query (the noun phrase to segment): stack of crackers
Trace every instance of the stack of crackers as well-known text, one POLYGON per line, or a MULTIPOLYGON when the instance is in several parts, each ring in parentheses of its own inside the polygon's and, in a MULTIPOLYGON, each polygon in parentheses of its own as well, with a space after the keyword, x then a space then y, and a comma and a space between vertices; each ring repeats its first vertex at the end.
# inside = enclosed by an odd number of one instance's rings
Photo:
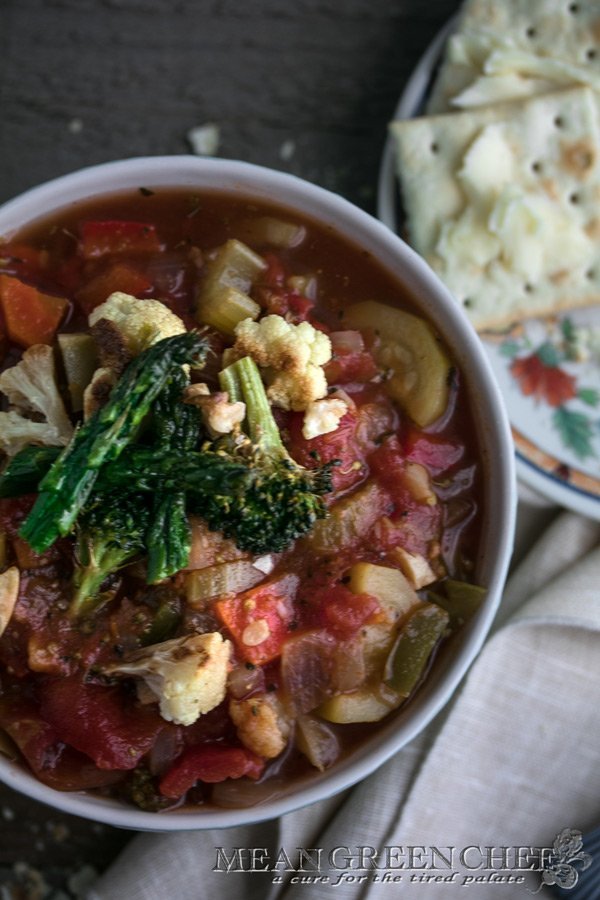
POLYGON ((424 117, 391 123, 409 241, 445 282, 478 331, 502 329, 524 319, 600 303, 600 0, 465 0, 457 29, 448 44, 424 117))

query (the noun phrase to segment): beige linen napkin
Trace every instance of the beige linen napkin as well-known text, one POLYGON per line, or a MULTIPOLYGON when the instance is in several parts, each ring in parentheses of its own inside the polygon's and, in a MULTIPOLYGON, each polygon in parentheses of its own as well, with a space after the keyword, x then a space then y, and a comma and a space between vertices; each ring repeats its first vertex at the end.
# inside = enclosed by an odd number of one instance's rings
MULTIPOLYGON (((482 870, 453 864, 453 868, 419 869, 432 845, 449 854, 448 848, 550 846, 564 827, 585 831, 600 822, 600 706, 596 700, 600 675, 600 525, 567 512, 558 514, 522 504, 519 513, 518 544, 540 532, 541 523, 551 522, 511 576, 495 630, 475 662, 454 701, 425 732, 369 778, 345 794, 263 824, 209 832, 137 836, 95 887, 89 900, 161 900, 172 895, 180 900, 213 900, 218 897, 321 900, 335 896, 343 900, 383 900, 400 897, 448 900, 454 897, 525 899, 540 884, 540 873, 524 873, 525 883, 487 883, 463 878, 482 876, 482 870), (301 883, 295 873, 282 873, 283 883, 273 883, 273 873, 214 871, 218 848, 264 848, 273 858, 282 846, 291 857, 297 847, 322 849, 321 882, 301 883), (343 869, 345 859, 363 845, 383 853, 390 847, 394 866, 407 861, 408 846, 414 847, 412 868, 343 869), (419 881, 422 875, 450 875, 456 870, 454 881, 419 881), (338 866, 326 866, 330 850, 338 866)), ((467 861, 475 866, 474 851, 467 861)))

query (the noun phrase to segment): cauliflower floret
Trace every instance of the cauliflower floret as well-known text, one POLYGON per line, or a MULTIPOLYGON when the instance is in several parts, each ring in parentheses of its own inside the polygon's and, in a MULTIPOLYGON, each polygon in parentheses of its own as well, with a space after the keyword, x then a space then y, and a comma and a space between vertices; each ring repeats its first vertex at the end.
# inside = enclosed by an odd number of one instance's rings
POLYGON ((39 344, 26 349, 19 363, 0 374, 0 388, 14 408, 8 412, 0 412, 0 448, 9 455, 14 455, 27 444, 36 443, 51 446, 66 446, 73 436, 73 429, 57 387, 53 351, 50 346, 39 344), (35 422, 26 417, 30 413, 41 414, 46 421, 35 422))
POLYGON ((246 404, 241 401, 230 402, 228 392, 215 392, 211 394, 207 384, 201 383, 190 385, 185 389, 183 397, 184 402, 197 406, 201 411, 203 420, 213 436, 217 436, 231 433, 237 425, 242 423, 246 415, 246 404))
POLYGON ((327 382, 322 366, 331 359, 331 343, 329 337, 306 322, 295 325, 276 315, 269 315, 256 322, 248 318, 239 323, 235 329, 236 340, 230 358, 238 359, 244 356, 251 356, 264 373, 268 387, 267 394, 272 404, 284 409, 303 410, 312 402, 324 397, 327 392, 327 382))
POLYGON ((229 711, 231 718, 235 725, 239 739, 247 748, 258 755, 269 759, 278 756, 285 748, 290 732, 290 724, 284 716, 279 700, 273 695, 258 695, 242 700, 231 699, 229 706, 229 711))
POLYGON ((302 433, 304 438, 308 440, 321 435, 333 432, 337 429, 341 419, 348 411, 348 406, 343 400, 334 398, 327 398, 314 401, 308 405, 304 416, 302 433))
POLYGON ((130 655, 129 659, 105 668, 106 673, 140 677, 159 701, 161 716, 166 720, 182 725, 191 725, 202 715, 216 707, 224 699, 231 651, 231 642, 223 639, 219 632, 181 637, 144 648, 130 655))
POLYGON ((155 299, 139 299, 123 292, 115 292, 89 314, 89 323, 99 346, 102 362, 112 368, 122 368, 124 364, 154 343, 165 338, 183 333, 187 330, 182 320, 160 301, 155 299))
POLYGON ((96 369, 90 382, 85 389, 83 395, 83 413, 85 422, 100 409, 108 400, 111 392, 117 381, 117 375, 113 369, 105 367, 101 367, 96 369))

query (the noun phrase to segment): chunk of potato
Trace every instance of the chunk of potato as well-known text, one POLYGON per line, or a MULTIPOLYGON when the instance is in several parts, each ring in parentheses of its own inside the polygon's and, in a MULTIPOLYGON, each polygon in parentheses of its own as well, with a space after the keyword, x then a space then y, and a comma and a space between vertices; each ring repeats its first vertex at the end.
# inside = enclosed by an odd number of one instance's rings
POLYGON ((360 638, 362 645, 367 677, 381 677, 386 658, 396 637, 397 627, 411 612, 423 602, 400 570, 364 562, 360 562, 351 567, 349 574, 350 580, 348 585, 351 591, 358 594, 365 593, 375 597, 378 601, 385 615, 385 621, 366 625, 361 629, 360 638))
POLYGON ((324 719, 333 723, 348 724, 380 721, 403 701, 404 697, 390 693, 384 696, 375 688, 366 686, 348 693, 335 695, 326 701, 317 709, 317 713, 324 719))
POLYGON ((389 619, 394 623, 408 615, 416 606, 423 603, 405 576, 399 569, 362 562, 353 565, 349 573, 350 580, 349 585, 350 590, 357 594, 366 593, 376 597, 389 619))
POLYGON ((345 310, 343 321, 346 327, 374 330, 379 338, 375 352, 377 364, 393 373, 386 383, 388 392, 420 427, 427 427, 442 415, 448 404, 451 363, 439 340, 428 323, 422 318, 376 301, 365 301, 353 305, 345 310))

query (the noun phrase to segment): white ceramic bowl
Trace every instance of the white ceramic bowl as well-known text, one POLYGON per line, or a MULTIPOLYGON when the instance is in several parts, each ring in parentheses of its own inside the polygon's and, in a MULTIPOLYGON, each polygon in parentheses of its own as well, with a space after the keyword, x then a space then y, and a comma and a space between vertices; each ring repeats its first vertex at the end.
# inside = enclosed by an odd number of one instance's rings
POLYGON ((0 756, 0 778, 16 790, 66 812, 121 827, 143 830, 170 831, 224 827, 269 819, 331 795, 365 778, 418 734, 449 699, 484 642, 499 603, 512 548, 516 495, 512 441, 502 401, 478 338, 449 293, 420 257, 383 224, 334 194, 290 175, 240 162, 179 156, 130 159, 84 169, 33 189, 0 207, 0 235, 5 236, 72 203, 137 187, 184 187, 215 190, 275 202, 318 220, 366 249, 407 288, 424 314, 443 335, 470 388, 485 473, 484 517, 476 576, 479 583, 489 587, 487 597, 477 616, 443 648, 426 682, 411 703, 374 728, 372 737, 364 741, 357 750, 325 772, 293 785, 288 792, 247 809, 204 809, 149 813, 91 793, 60 793, 40 783, 23 767, 0 756))

